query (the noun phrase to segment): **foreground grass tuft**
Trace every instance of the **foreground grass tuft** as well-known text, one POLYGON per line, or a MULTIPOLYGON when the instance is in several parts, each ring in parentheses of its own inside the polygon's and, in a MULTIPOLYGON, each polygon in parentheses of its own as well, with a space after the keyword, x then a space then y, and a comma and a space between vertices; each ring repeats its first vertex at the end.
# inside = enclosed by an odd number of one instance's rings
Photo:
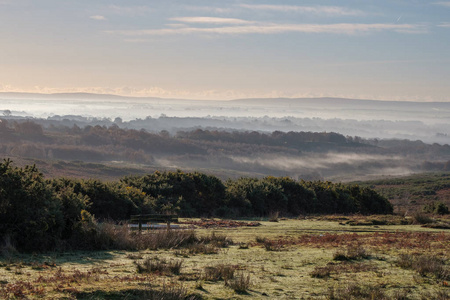
POLYGON ((340 261, 344 261, 357 260, 366 259, 370 257, 369 253, 366 249, 360 246, 352 246, 350 247, 349 247, 345 250, 339 250, 335 252, 333 256, 333 260, 340 261))
POLYGON ((180 273, 183 262, 180 260, 171 260, 171 261, 164 259, 160 259, 157 257, 153 258, 147 258, 141 263, 135 262, 137 272, 140 274, 145 273, 156 273, 168 275, 172 274, 179 275, 180 273))
POLYGON ((212 281, 214 281, 225 280, 225 281, 233 279, 234 277, 235 270, 237 269, 237 266, 220 264, 218 265, 205 267, 204 270, 203 280, 212 281))
POLYGON ((400 254, 397 260, 397 265, 402 268, 407 269, 411 269, 416 271, 422 276, 433 276, 437 279, 446 280, 450 280, 450 268, 445 264, 445 260, 435 255, 429 255, 407 254, 400 254))
POLYGON ((235 291, 236 293, 240 293, 242 294, 246 293, 250 286, 250 276, 249 274, 245 275, 244 273, 234 276, 234 278, 225 281, 225 285, 229 287, 235 291))

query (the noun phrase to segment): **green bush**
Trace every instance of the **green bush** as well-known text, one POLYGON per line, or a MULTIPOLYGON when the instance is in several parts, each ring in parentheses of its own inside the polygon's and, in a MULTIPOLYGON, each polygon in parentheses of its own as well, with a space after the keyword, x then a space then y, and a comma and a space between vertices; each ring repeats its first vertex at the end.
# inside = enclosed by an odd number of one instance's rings
POLYGON ((49 249, 55 247, 62 233, 64 226, 64 216, 62 204, 45 181, 43 175, 39 172, 35 166, 28 166, 24 168, 13 167, 11 160, 4 160, 0 165, 0 237, 10 236, 12 242, 19 251, 39 251, 49 249))
POLYGON ((426 205, 423 207, 423 211, 427 213, 437 214, 442 215, 449 214, 449 209, 444 203, 440 202, 433 202, 433 203, 426 205))

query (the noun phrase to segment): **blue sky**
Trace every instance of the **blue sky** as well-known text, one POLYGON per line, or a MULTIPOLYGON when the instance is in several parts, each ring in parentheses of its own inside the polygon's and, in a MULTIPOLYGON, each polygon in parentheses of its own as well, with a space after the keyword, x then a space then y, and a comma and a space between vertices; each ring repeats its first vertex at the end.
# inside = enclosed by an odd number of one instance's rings
POLYGON ((295 1, 236 1, 232 0, 160 1, 135 1, 0 0, 0 91, 51 92, 86 92, 109 93, 133 96, 147 96, 204 99, 229 99, 249 97, 320 97, 324 96, 392 100, 433 101, 450 101, 450 1, 401 0, 295 1))

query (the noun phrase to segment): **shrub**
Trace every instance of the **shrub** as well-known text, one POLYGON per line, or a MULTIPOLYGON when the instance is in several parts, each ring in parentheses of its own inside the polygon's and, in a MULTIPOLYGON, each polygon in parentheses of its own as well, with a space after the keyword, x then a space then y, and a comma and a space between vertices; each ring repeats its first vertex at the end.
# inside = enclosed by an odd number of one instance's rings
POLYGON ((248 289, 250 286, 250 276, 248 273, 247 275, 243 274, 238 274, 240 275, 236 275, 234 278, 225 281, 225 285, 233 289, 235 292, 240 293, 246 293, 248 289))
POLYGON ((370 257, 370 256, 366 249, 360 246, 351 246, 353 247, 348 247, 345 251, 341 250, 336 251, 333 256, 333 260, 342 261, 355 260, 366 259, 370 257))
POLYGON ((450 269, 446 265, 444 260, 434 255, 419 255, 401 254, 397 260, 397 265, 402 268, 407 269, 412 269, 418 272, 421 276, 425 276, 430 275, 434 276, 438 279, 445 280, 450 280, 450 269))
POLYGON ((439 214, 440 215, 449 214, 449 209, 444 203, 440 202, 433 202, 433 203, 426 205, 423 207, 423 211, 427 213, 439 214))
MULTIPOLYGON (((203 298, 202 296, 189 294, 185 288, 181 286, 175 285, 164 285, 162 290, 149 290, 141 297, 149 300, 202 300, 203 298)), ((133 299, 135 298, 130 297, 133 299)))
POLYGON ((350 284, 343 287, 335 288, 331 287, 328 291, 327 299, 331 300, 362 299, 369 299, 386 300, 390 298, 378 287, 369 285, 350 284))
POLYGON ((19 251, 42 251, 54 248, 59 240, 64 226, 64 216, 62 207, 60 202, 55 196, 52 189, 47 184, 44 179, 43 174, 39 172, 35 166, 29 166, 22 168, 13 167, 11 160, 5 160, 0 166, 0 236, 10 236, 12 245, 13 243, 19 251))
POLYGON ((432 218, 431 218, 425 214, 418 212, 416 212, 413 216, 414 223, 417 224, 429 224, 434 222, 432 218))
POLYGON ((281 251, 283 247, 282 243, 281 243, 277 241, 265 240, 263 244, 266 250, 269 251, 281 251))
POLYGON ((237 267, 232 265, 226 265, 220 264, 216 266, 209 266, 204 268, 204 271, 203 280, 213 281, 226 280, 230 280, 234 278, 234 274, 237 267))
POLYGON ((187 250, 189 254, 216 254, 219 252, 219 248, 214 245, 201 243, 195 243, 189 246, 188 246, 186 250, 187 250))
POLYGON ((312 272, 310 274, 311 277, 316 278, 325 278, 330 276, 331 274, 331 270, 328 266, 322 267, 316 266, 312 272))
POLYGON ((175 260, 170 261, 163 259, 159 259, 157 257, 153 258, 147 258, 141 263, 135 262, 137 273, 156 273, 168 275, 169 274, 173 274, 177 275, 180 274, 181 267, 183 262, 180 260, 175 261, 175 260))
POLYGON ((421 295, 421 299, 424 300, 432 299, 439 300, 446 300, 450 299, 450 295, 447 291, 443 290, 439 290, 434 293, 427 292, 423 292, 421 295))
POLYGON ((224 235, 218 235, 214 232, 212 232, 210 236, 201 237, 198 239, 200 243, 211 244, 221 248, 226 248, 229 246, 234 244, 233 240, 224 235))
POLYGON ((265 237, 256 236, 255 239, 256 242, 259 243, 265 243, 267 240, 267 238, 265 237))

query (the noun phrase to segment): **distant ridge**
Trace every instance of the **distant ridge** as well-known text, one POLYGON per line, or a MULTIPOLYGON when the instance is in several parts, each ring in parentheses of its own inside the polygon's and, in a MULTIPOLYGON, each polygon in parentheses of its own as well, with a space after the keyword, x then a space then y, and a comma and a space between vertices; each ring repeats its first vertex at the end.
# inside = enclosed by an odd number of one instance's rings
POLYGON ((411 105, 417 108, 430 108, 430 106, 437 108, 450 109, 450 102, 427 102, 405 101, 381 100, 341 98, 329 97, 305 98, 245 98, 229 100, 199 100, 193 99, 171 98, 125 96, 110 94, 85 93, 81 92, 77 93, 53 93, 49 94, 37 93, 7 92, 0 92, 0 98, 21 99, 26 99, 30 100, 34 99, 45 100, 133 100, 182 101, 221 103, 227 102, 229 103, 253 105, 280 105, 280 104, 292 106, 310 106, 325 105, 333 107, 350 108, 354 108, 381 107, 385 108, 394 107, 407 107, 411 105))
POLYGON ((364 105, 371 104, 369 105, 378 104, 421 104, 425 105, 436 104, 450 104, 450 102, 425 102, 409 101, 387 100, 358 99, 347 98, 325 97, 319 97, 315 98, 246 98, 231 100, 230 101, 236 102, 249 103, 258 102, 258 104, 272 104, 276 103, 293 104, 297 104, 300 102, 304 104, 308 104, 308 103, 316 105, 320 103, 322 104, 325 103, 336 105, 337 104, 356 104, 364 105))
POLYGON ((52 93, 48 94, 40 93, 33 93, 11 92, 0 92, 0 97, 8 97, 14 99, 43 99, 47 100, 60 99, 97 99, 101 100, 112 99, 122 100, 129 99, 145 99, 160 100, 164 100, 163 98, 153 97, 137 97, 125 96, 110 94, 82 93, 84 92, 74 93, 52 93))

